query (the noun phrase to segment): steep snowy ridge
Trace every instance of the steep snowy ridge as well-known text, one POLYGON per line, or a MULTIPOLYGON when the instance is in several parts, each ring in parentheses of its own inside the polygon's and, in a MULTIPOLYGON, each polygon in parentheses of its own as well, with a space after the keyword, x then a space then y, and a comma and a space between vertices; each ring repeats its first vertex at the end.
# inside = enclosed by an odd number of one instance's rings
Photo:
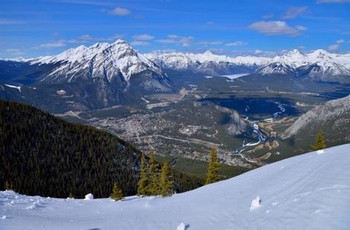
POLYGON ((350 144, 348 144, 298 156, 265 166, 231 179, 208 185, 198 189, 166 198, 156 197, 128 197, 120 202, 115 202, 110 199, 83 200, 77 199, 61 199, 26 196, 9 191, 0 192, 0 229, 93 229, 115 229, 132 230, 136 229, 151 230, 168 230, 185 229, 189 230, 236 229, 294 229, 342 230, 349 229, 350 223, 350 171, 348 167, 350 163, 350 144))
POLYGON ((31 63, 42 64, 50 64, 61 63, 53 71, 42 78, 42 82, 62 82, 66 81, 71 82, 81 78, 106 78, 109 83, 115 78, 122 76, 122 80, 127 84, 129 84, 131 76, 146 71, 153 73, 164 85, 164 89, 169 87, 167 78, 160 68, 158 67, 152 62, 138 53, 128 44, 122 40, 117 40, 116 42, 111 44, 105 43, 98 43, 90 47, 82 46, 68 50, 56 56, 50 57, 44 57, 31 60, 31 63))

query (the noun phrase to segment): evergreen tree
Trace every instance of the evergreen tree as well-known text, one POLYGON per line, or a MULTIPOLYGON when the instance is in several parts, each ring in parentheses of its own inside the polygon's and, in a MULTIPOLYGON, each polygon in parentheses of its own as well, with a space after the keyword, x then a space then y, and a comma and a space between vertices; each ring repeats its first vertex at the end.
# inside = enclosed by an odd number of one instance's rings
POLYGON ((11 183, 7 181, 5 183, 5 190, 11 190, 11 183))
POLYGON ((160 183, 160 195, 164 197, 167 196, 171 196, 173 193, 173 188, 174 182, 172 179, 171 173, 169 169, 169 165, 168 162, 164 162, 161 169, 160 183))
POLYGON ((110 197, 116 201, 121 200, 122 200, 124 196, 123 195, 122 191, 117 184, 117 183, 114 182, 113 185, 112 193, 111 193, 110 197))
POLYGON ((68 198, 73 199, 74 199, 74 196, 72 192, 70 192, 68 198))
POLYGON ((150 163, 148 175, 149 175, 149 180, 150 182, 148 188, 147 186, 147 191, 148 195, 158 195, 160 194, 159 179, 159 172, 157 166, 157 162, 156 162, 154 153, 152 152, 150 156, 150 163))
POLYGON ((217 155, 217 150, 213 148, 211 151, 211 153, 208 168, 207 176, 206 180, 206 184, 208 184, 216 182, 220 180, 219 176, 218 175, 219 165, 217 155))
POLYGON ((317 134, 315 139, 315 143, 312 145, 311 146, 312 150, 316 151, 317 150, 324 149, 328 146, 326 146, 324 133, 321 129, 317 134))
POLYGON ((141 159, 141 164, 140 175, 137 186, 137 194, 141 196, 144 195, 148 195, 147 193, 147 189, 149 182, 148 173, 145 156, 146 155, 142 154, 141 159))

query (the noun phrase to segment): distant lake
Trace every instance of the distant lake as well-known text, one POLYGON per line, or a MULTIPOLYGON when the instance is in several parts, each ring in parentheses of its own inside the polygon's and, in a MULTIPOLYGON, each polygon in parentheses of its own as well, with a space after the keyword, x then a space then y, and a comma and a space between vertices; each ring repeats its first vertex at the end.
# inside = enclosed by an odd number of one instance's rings
POLYGON ((266 98, 260 97, 238 98, 234 97, 236 96, 232 96, 228 98, 210 98, 200 99, 199 102, 211 102, 222 107, 236 110, 239 114, 249 116, 247 117, 260 118, 273 117, 277 115, 280 116, 291 116, 299 114, 299 110, 294 107, 294 103, 290 100, 285 98, 266 98))

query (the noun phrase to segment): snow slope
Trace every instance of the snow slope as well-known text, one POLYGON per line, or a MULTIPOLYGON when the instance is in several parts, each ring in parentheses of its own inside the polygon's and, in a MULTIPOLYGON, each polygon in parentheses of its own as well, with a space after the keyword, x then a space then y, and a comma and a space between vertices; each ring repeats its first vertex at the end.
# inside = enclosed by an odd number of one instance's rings
POLYGON ((281 161, 255 170, 234 178, 206 186, 190 192, 175 195, 169 198, 149 197, 145 198, 129 197, 121 202, 115 202, 110 199, 82 200, 74 199, 58 199, 26 196, 17 194, 11 191, 0 192, 0 229, 121 229, 125 230, 146 229, 154 230, 158 229, 167 230, 183 229, 192 230, 219 229, 346 229, 350 229, 350 173, 348 169, 350 162, 350 144, 314 152, 281 161))

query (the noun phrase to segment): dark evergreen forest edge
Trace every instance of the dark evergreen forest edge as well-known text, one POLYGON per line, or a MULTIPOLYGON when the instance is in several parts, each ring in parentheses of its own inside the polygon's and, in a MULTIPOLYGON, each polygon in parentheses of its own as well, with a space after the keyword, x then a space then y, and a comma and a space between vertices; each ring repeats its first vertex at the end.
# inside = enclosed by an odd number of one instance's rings
MULTIPOLYGON (((140 168, 141 152, 121 139, 107 132, 85 125, 69 123, 33 107, 22 104, 0 100, 0 191, 9 188, 23 194, 57 197, 64 197, 73 196, 79 198, 90 192, 96 197, 109 197, 112 191, 113 183, 117 183, 125 195, 133 195, 137 193, 137 182, 139 178, 140 168)), ((187 175, 177 170, 172 169, 175 184, 176 192, 182 192, 194 189, 204 184, 202 179, 187 175)))

